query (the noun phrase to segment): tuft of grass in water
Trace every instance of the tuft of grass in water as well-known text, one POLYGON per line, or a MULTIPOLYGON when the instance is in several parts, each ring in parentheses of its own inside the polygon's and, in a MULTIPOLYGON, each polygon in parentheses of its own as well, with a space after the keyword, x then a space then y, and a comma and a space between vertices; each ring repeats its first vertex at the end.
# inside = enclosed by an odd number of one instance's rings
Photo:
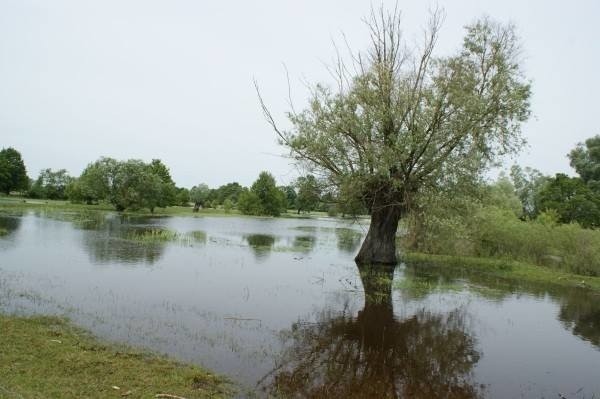
POLYGON ((208 242, 207 241, 207 236, 206 232, 198 230, 196 231, 192 231, 188 233, 188 236, 192 238, 195 242, 204 243, 208 242))
POLYGON ((544 267, 516 261, 490 258, 469 257, 465 257, 442 255, 435 255, 410 252, 403 256, 404 261, 411 264, 419 263, 424 265, 429 264, 439 267, 447 267, 460 268, 509 280, 519 280, 575 287, 580 287, 600 291, 600 277, 596 277, 584 276, 571 273, 563 272, 544 267))
POLYGON ((179 239, 179 234, 171 230, 166 229, 162 228, 144 228, 146 229, 134 230, 131 231, 126 234, 126 239, 132 240, 138 242, 146 244, 152 244, 170 242, 175 241, 179 239))
POLYGON ((108 398, 112 397, 141 398, 154 397, 159 394, 168 394, 188 398, 223 398, 233 396, 233 391, 227 380, 198 367, 179 363, 160 356, 102 343, 86 332, 73 326, 63 319, 51 317, 20 317, 0 315, 0 330, 3 336, 0 345, 0 397, 31 398, 108 398))
POLYGON ((433 292, 457 292, 463 290, 465 285, 455 281, 453 282, 445 282, 431 281, 431 279, 410 277, 412 278, 405 278, 394 283, 394 288, 405 291, 413 296, 418 297, 433 292))
POLYGON ((8 230, 4 228, 0 227, 0 237, 3 236, 7 235, 8 234, 8 230))

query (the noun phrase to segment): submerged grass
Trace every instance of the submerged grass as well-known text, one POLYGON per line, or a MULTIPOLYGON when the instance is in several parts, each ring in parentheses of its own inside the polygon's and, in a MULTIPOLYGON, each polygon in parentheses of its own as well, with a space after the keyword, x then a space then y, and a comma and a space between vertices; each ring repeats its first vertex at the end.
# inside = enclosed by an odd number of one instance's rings
POLYGON ((168 394, 188 398, 223 398, 232 396, 232 388, 224 378, 197 367, 183 364, 155 355, 103 344, 84 331, 73 326, 62 319, 51 317, 20 317, 0 315, 0 330, 3 336, 0 345, 0 397, 15 398, 101 398, 113 397, 142 398, 154 397, 159 394, 168 394))
POLYGON ((126 239, 132 240, 140 243, 147 244, 153 244, 170 242, 178 240, 181 236, 176 232, 168 229, 160 228, 146 228, 142 229, 129 231, 126 235, 126 239))
POLYGON ((448 267, 459 268, 475 272, 491 275, 505 279, 516 280, 524 280, 534 282, 545 283, 573 287, 584 287, 596 291, 600 291, 600 277, 595 277, 585 276, 564 272, 549 268, 516 261, 490 258, 438 255, 409 252, 402 257, 404 261, 411 264, 431 264, 440 267, 448 267))

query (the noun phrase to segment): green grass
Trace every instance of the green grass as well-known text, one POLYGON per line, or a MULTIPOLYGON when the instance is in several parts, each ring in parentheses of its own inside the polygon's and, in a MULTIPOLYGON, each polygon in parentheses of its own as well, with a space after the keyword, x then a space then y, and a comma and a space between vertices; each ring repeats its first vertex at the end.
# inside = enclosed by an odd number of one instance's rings
POLYGON ((0 397, 5 398, 148 398, 163 393, 189 398, 223 398, 232 396, 232 389, 225 379, 197 367, 183 364, 155 355, 104 344, 62 319, 50 317, 35 317, 31 318, 0 315, 0 329, 2 333, 0 343, 0 397))
MULTIPOLYGON (((81 204, 75 204, 68 201, 58 200, 50 200, 32 199, 17 197, 0 197, 0 210, 10 210, 14 211, 34 209, 69 211, 115 211, 114 206, 108 203, 102 203, 93 205, 81 204)), ((131 215, 153 217, 180 216, 196 217, 209 216, 231 216, 256 218, 258 216, 244 215, 237 209, 226 210, 221 208, 203 208, 194 213, 192 206, 172 206, 165 208, 158 208, 152 213, 147 209, 142 209, 134 211, 128 210, 121 212, 125 215, 131 215)), ((309 214, 303 213, 299 215, 294 210, 290 210, 281 214, 280 217, 289 218, 297 218, 308 219, 328 216, 325 212, 313 212, 309 214)), ((263 218, 266 216, 259 216, 263 218)))
POLYGON ((0 227, 0 237, 1 237, 8 234, 8 230, 4 228, 0 227))
POLYGON ((176 232, 168 229, 160 228, 143 228, 145 229, 134 230, 130 231, 126 236, 127 239, 135 241, 146 244, 152 244, 169 242, 178 240, 181 236, 176 232))
POLYGON ((541 283, 547 283, 564 286, 575 287, 583 287, 591 289, 595 291, 600 291, 600 277, 583 276, 575 274, 564 272, 549 268, 516 261, 490 258, 438 255, 410 252, 403 255, 403 261, 412 264, 417 263, 426 264, 430 264, 441 267, 446 267, 461 268, 470 271, 491 275, 505 279, 516 280, 523 280, 541 283))
POLYGON ((207 239, 207 235, 206 232, 199 230, 195 230, 197 231, 192 231, 187 234, 190 238, 196 242, 202 243, 206 243, 207 239))

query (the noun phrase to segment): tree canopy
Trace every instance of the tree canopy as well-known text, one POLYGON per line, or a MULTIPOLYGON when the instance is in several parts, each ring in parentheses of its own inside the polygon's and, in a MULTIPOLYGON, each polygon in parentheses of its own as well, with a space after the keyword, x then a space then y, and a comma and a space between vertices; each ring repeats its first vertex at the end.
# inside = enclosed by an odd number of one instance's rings
POLYGON ((67 195, 67 187, 72 183, 73 179, 67 172, 65 169, 54 171, 48 168, 41 171, 38 177, 30 189, 29 194, 33 198, 56 199, 65 199, 67 195))
POLYGON ((584 183, 588 185, 593 190, 600 194, 600 135, 597 135, 586 140, 585 143, 579 143, 576 148, 569 153, 570 163, 572 166, 580 176, 584 183))
POLYGON ((296 185, 298 192, 294 202, 298 213, 302 211, 310 212, 317 208, 321 197, 321 188, 319 183, 315 177, 309 174, 309 175, 299 177, 296 181, 296 185))
POLYGON ((12 190, 25 190, 28 188, 29 180, 27 176, 26 169, 20 153, 12 147, 1 149, 0 152, 0 191, 8 195, 12 190))
POLYGON ((245 190, 239 195, 238 204, 238 208, 242 213, 252 215, 279 216, 286 208, 287 202, 285 193, 277 187, 275 179, 270 173, 264 171, 259 174, 258 179, 254 182, 249 190, 245 190))
POLYGON ((395 235, 400 217, 410 210, 420 191, 427 187, 434 187, 440 179, 479 171, 498 155, 516 151, 521 143, 520 124, 529 117, 530 84, 524 79, 519 62, 519 42, 513 26, 500 24, 488 19, 482 19, 468 26, 461 50, 450 56, 434 56, 442 19, 441 11, 432 12, 424 42, 417 48, 409 50, 402 36, 399 11, 387 13, 383 10, 373 13, 367 23, 371 41, 369 51, 352 54, 353 63, 349 65, 340 60, 334 69, 337 79, 335 88, 319 84, 313 86, 309 105, 302 111, 288 113, 292 127, 288 130, 280 129, 261 97, 261 102, 265 116, 293 157, 327 178, 329 183, 338 187, 345 187, 347 192, 360 199, 371 214, 371 227, 357 258, 360 263, 396 263, 395 235))

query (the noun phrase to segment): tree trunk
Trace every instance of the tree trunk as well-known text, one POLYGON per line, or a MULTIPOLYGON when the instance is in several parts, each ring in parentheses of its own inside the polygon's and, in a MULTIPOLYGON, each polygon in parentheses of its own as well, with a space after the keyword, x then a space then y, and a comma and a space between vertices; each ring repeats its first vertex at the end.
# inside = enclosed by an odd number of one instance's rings
POLYGON ((361 264, 397 264, 396 249, 396 234, 400 218, 402 214, 401 206, 395 205, 389 205, 377 207, 371 211, 371 221, 368 233, 357 256, 355 258, 356 263, 361 264))

